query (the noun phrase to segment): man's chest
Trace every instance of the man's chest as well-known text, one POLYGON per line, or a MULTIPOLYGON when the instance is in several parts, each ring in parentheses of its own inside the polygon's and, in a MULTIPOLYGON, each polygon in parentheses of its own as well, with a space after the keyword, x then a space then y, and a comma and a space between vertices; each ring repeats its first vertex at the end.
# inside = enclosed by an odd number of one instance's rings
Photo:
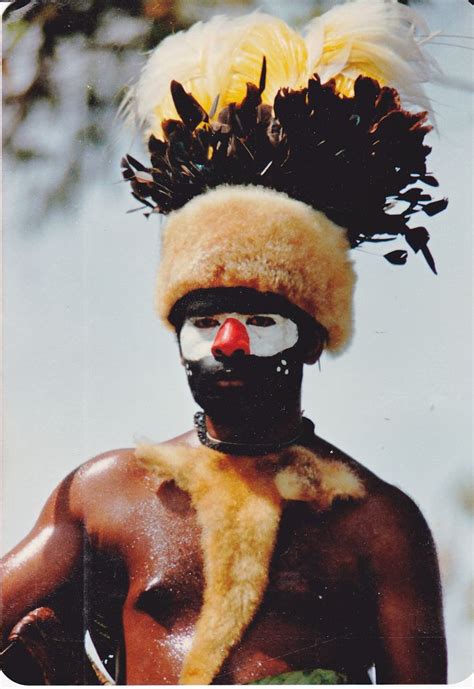
MULTIPOLYGON (((200 607, 204 588, 204 573, 200 526, 196 514, 187 495, 172 484, 166 484, 156 493, 144 493, 134 506, 114 512, 114 519, 105 524, 91 524, 91 542, 99 549, 112 550, 123 564, 128 580, 128 602, 154 615, 163 614, 167 608, 177 609, 183 606, 200 607)), ((283 510, 269 572, 265 603, 277 609, 321 611, 328 605, 334 606, 334 602, 361 595, 364 585, 360 562, 349 541, 341 532, 336 515, 314 513, 306 503, 288 503, 283 510)), ((242 570, 243 578, 248 574, 242 570)))
MULTIPOLYGON (((115 606, 123 621, 129 669, 138 657, 142 665, 144 655, 153 658, 153 672, 158 672, 156 649, 161 649, 159 654, 163 676, 178 671, 203 603, 205 574, 201 542, 202 535, 197 516, 186 494, 172 486, 167 486, 151 497, 143 494, 139 507, 115 512, 115 519, 107 534, 99 529, 90 535, 93 550, 99 554, 100 571, 91 572, 89 591, 98 588, 102 606, 109 599, 108 611, 112 613, 115 606), (113 551, 124 576, 107 575, 109 548, 113 551), (122 587, 121 596, 113 588, 120 582, 122 587)), ((289 503, 283 510, 268 575, 268 584, 254 619, 226 666, 236 672, 255 659, 285 657, 285 667, 268 664, 268 673, 274 673, 295 667, 302 667, 318 658, 323 667, 333 667, 348 636, 356 637, 364 607, 364 584, 357 555, 339 531, 337 521, 331 514, 317 515, 304 503, 289 503)), ((244 569, 239 574, 244 578, 250 575, 244 569)))

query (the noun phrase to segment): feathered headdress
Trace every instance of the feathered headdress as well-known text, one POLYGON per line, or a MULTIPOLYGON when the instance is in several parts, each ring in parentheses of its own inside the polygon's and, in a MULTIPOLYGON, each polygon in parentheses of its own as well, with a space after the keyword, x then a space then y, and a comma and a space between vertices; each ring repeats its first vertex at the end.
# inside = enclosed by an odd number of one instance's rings
MULTIPOLYGON (((426 171, 426 158, 431 149, 423 142, 431 127, 427 122, 427 99, 422 86, 438 67, 422 50, 420 34, 428 35, 428 28, 415 12, 394 0, 357 0, 341 5, 312 20, 301 36, 279 19, 257 12, 238 18, 216 17, 165 39, 151 55, 136 86, 131 90, 125 105, 126 113, 146 132, 152 165, 146 167, 128 155, 123 161, 123 176, 132 183, 133 194, 154 212, 176 215, 176 228, 179 210, 194 198, 222 185, 265 187, 318 210, 345 232, 350 248, 368 241, 386 241, 401 235, 415 252, 421 251, 433 271, 437 272, 428 246, 429 234, 424 226, 409 227, 408 222, 417 211, 434 216, 448 205, 445 199, 434 201, 425 188, 438 185, 436 179, 426 171), (402 107, 401 101, 423 107, 421 112, 409 112, 402 107)), ((164 243, 173 246, 163 257, 174 265, 167 273, 179 276, 181 287, 170 288, 174 299, 195 280, 185 267, 184 271, 169 233, 164 243)), ((305 299, 295 298, 291 285, 255 279, 238 282, 234 283, 282 293, 304 309, 305 299)), ((350 336, 350 294, 336 316, 345 321, 344 336, 328 341, 334 350, 342 346, 350 336)), ((224 286, 218 282, 225 256, 220 256, 212 275, 202 286, 224 286)), ((384 255, 392 263, 405 263, 408 252, 398 250, 384 255)), ((341 281, 319 264, 327 289, 341 281)), ((345 260, 349 293, 353 287, 352 269, 345 260)), ((323 324, 319 308, 313 307, 308 311, 323 324)), ((235 252, 245 240, 241 234, 235 236, 235 252)), ((257 271, 256 276, 265 272, 266 259, 257 271)), ((313 292, 311 302, 325 301, 313 292)), ((258 255, 264 247, 252 246, 258 255)), ((287 227, 281 241, 288 241, 287 227)), ((161 280, 160 299, 165 291, 161 280)))

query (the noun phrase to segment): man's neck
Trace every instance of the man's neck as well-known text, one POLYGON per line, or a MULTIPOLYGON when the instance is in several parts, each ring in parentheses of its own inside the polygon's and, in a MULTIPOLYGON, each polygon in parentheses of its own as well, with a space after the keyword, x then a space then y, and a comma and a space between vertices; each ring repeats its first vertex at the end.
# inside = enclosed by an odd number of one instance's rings
POLYGON ((255 417, 250 416, 235 421, 212 418, 206 414, 206 420, 207 432, 210 437, 222 442, 254 444, 267 444, 284 442, 298 436, 301 430, 301 424, 302 414, 299 402, 290 409, 286 409, 282 412, 255 417))

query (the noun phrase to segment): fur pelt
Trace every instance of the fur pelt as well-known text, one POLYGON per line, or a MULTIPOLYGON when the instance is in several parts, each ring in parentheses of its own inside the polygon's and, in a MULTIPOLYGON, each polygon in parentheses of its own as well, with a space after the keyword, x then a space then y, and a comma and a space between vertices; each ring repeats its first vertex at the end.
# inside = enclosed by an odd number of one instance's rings
POLYGON ((333 352, 342 350, 350 340, 352 329, 352 299, 355 275, 349 255, 349 245, 343 230, 321 213, 281 192, 260 187, 223 185, 193 199, 181 209, 172 213, 167 221, 163 237, 161 262, 157 281, 156 308, 165 323, 174 304, 192 290, 217 287, 246 287, 279 294, 307 312, 325 327, 329 335, 327 349, 333 352))
POLYGON ((269 566, 275 543, 284 499, 310 501, 315 510, 327 510, 335 499, 362 498, 365 493, 363 485, 356 475, 342 462, 322 459, 306 448, 294 446, 278 454, 261 457, 230 457, 204 447, 194 449, 180 445, 145 445, 137 448, 136 456, 144 466, 166 480, 174 480, 179 487, 189 493, 200 525, 205 577, 204 599, 190 650, 186 655, 180 677, 180 684, 210 684, 230 651, 240 639, 254 616, 263 597, 268 581, 269 566))

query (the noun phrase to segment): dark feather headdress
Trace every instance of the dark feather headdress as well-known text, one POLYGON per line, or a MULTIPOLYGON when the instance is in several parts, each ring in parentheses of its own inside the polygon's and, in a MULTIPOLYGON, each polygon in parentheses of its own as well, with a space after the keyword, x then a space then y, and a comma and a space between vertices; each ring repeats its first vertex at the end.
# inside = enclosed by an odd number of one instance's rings
MULTIPOLYGON (((387 241, 401 234, 414 252, 421 251, 433 271, 437 271, 428 247, 429 235, 426 227, 408 225, 417 212, 432 216, 446 208, 446 199, 434 200, 428 190, 439 183, 427 170, 426 159, 431 149, 423 142, 431 127, 427 122, 427 111, 411 112, 403 108, 398 90, 408 94, 407 99, 428 104, 420 84, 433 66, 422 53, 415 37, 415 28, 426 30, 417 14, 393 0, 359 0, 337 7, 309 24, 305 41, 280 20, 257 13, 235 20, 232 32, 228 28, 230 20, 220 17, 166 40, 152 56, 129 103, 136 99, 139 117, 145 121, 154 120, 155 131, 148 136, 151 165, 146 167, 130 156, 123 159, 123 176, 131 183, 134 196, 153 211, 165 214, 182 207, 192 198, 222 184, 259 185, 281 191, 325 213, 333 221, 346 229, 351 248, 369 242, 387 241), (221 65, 221 83, 229 84, 228 72, 235 79, 236 66, 226 64, 223 31, 229 32, 229 53, 239 41, 251 57, 245 71, 239 62, 239 85, 228 93, 210 93, 210 70, 221 65), (194 66, 194 75, 181 83, 171 80, 169 104, 163 106, 163 72, 172 72, 173 66, 156 68, 159 50, 162 62, 171 58, 178 47, 190 57, 177 60, 176 73, 185 75, 192 70, 186 59, 194 66), (286 60, 285 73, 288 83, 275 90, 275 70, 281 80, 281 62, 286 60), (314 70, 301 88, 293 88, 311 68, 311 56, 318 54, 317 39, 319 44, 319 59, 312 59, 314 70), (176 117, 163 117, 159 127, 155 119, 173 109, 176 117), (244 84, 245 72, 258 78, 244 84), (240 89, 244 96, 239 100, 229 100, 240 89), (195 54, 198 41, 203 41, 199 54, 195 54), (196 63, 203 72, 195 78, 196 63), (151 94, 154 83, 157 88, 154 102, 151 94), (324 84, 320 76, 333 75, 324 84), (145 108, 151 97, 154 107, 145 108), (256 73, 258 53, 260 75, 256 73), (217 49, 216 35, 222 38, 217 49), (338 66, 331 72, 331 61, 338 66), (269 32, 273 40, 264 41, 269 32)), ((384 255, 392 263, 405 263, 408 252, 399 249, 384 255)))
MULTIPOLYGON (((169 119, 162 123, 165 140, 160 140, 151 135, 148 143, 152 165, 146 168, 130 156, 123 159, 123 175, 131 184, 135 197, 160 213, 168 213, 181 207, 195 196, 222 184, 250 184, 266 186, 285 193, 323 212, 338 225, 345 227, 352 248, 366 241, 382 241, 401 234, 414 251, 422 251, 431 268, 435 270, 433 259, 427 245, 430 236, 424 227, 409 228, 408 222, 416 212, 435 215, 446 207, 447 200, 434 201, 424 188, 438 184, 435 178, 427 173, 426 158, 431 149, 423 141, 431 127, 426 123, 427 111, 412 113, 402 109, 396 89, 381 86, 373 79, 361 76, 355 81, 353 98, 337 94, 334 80, 322 85, 316 74, 304 89, 278 91, 272 108, 260 102, 264 78, 259 85, 248 84, 246 97, 239 103, 231 104, 219 112, 216 123, 210 123, 209 116, 191 94, 185 92, 181 84, 172 81, 171 90, 180 119, 169 119)), ((403 262, 407 252, 397 252, 386 255, 393 262, 403 262)))

